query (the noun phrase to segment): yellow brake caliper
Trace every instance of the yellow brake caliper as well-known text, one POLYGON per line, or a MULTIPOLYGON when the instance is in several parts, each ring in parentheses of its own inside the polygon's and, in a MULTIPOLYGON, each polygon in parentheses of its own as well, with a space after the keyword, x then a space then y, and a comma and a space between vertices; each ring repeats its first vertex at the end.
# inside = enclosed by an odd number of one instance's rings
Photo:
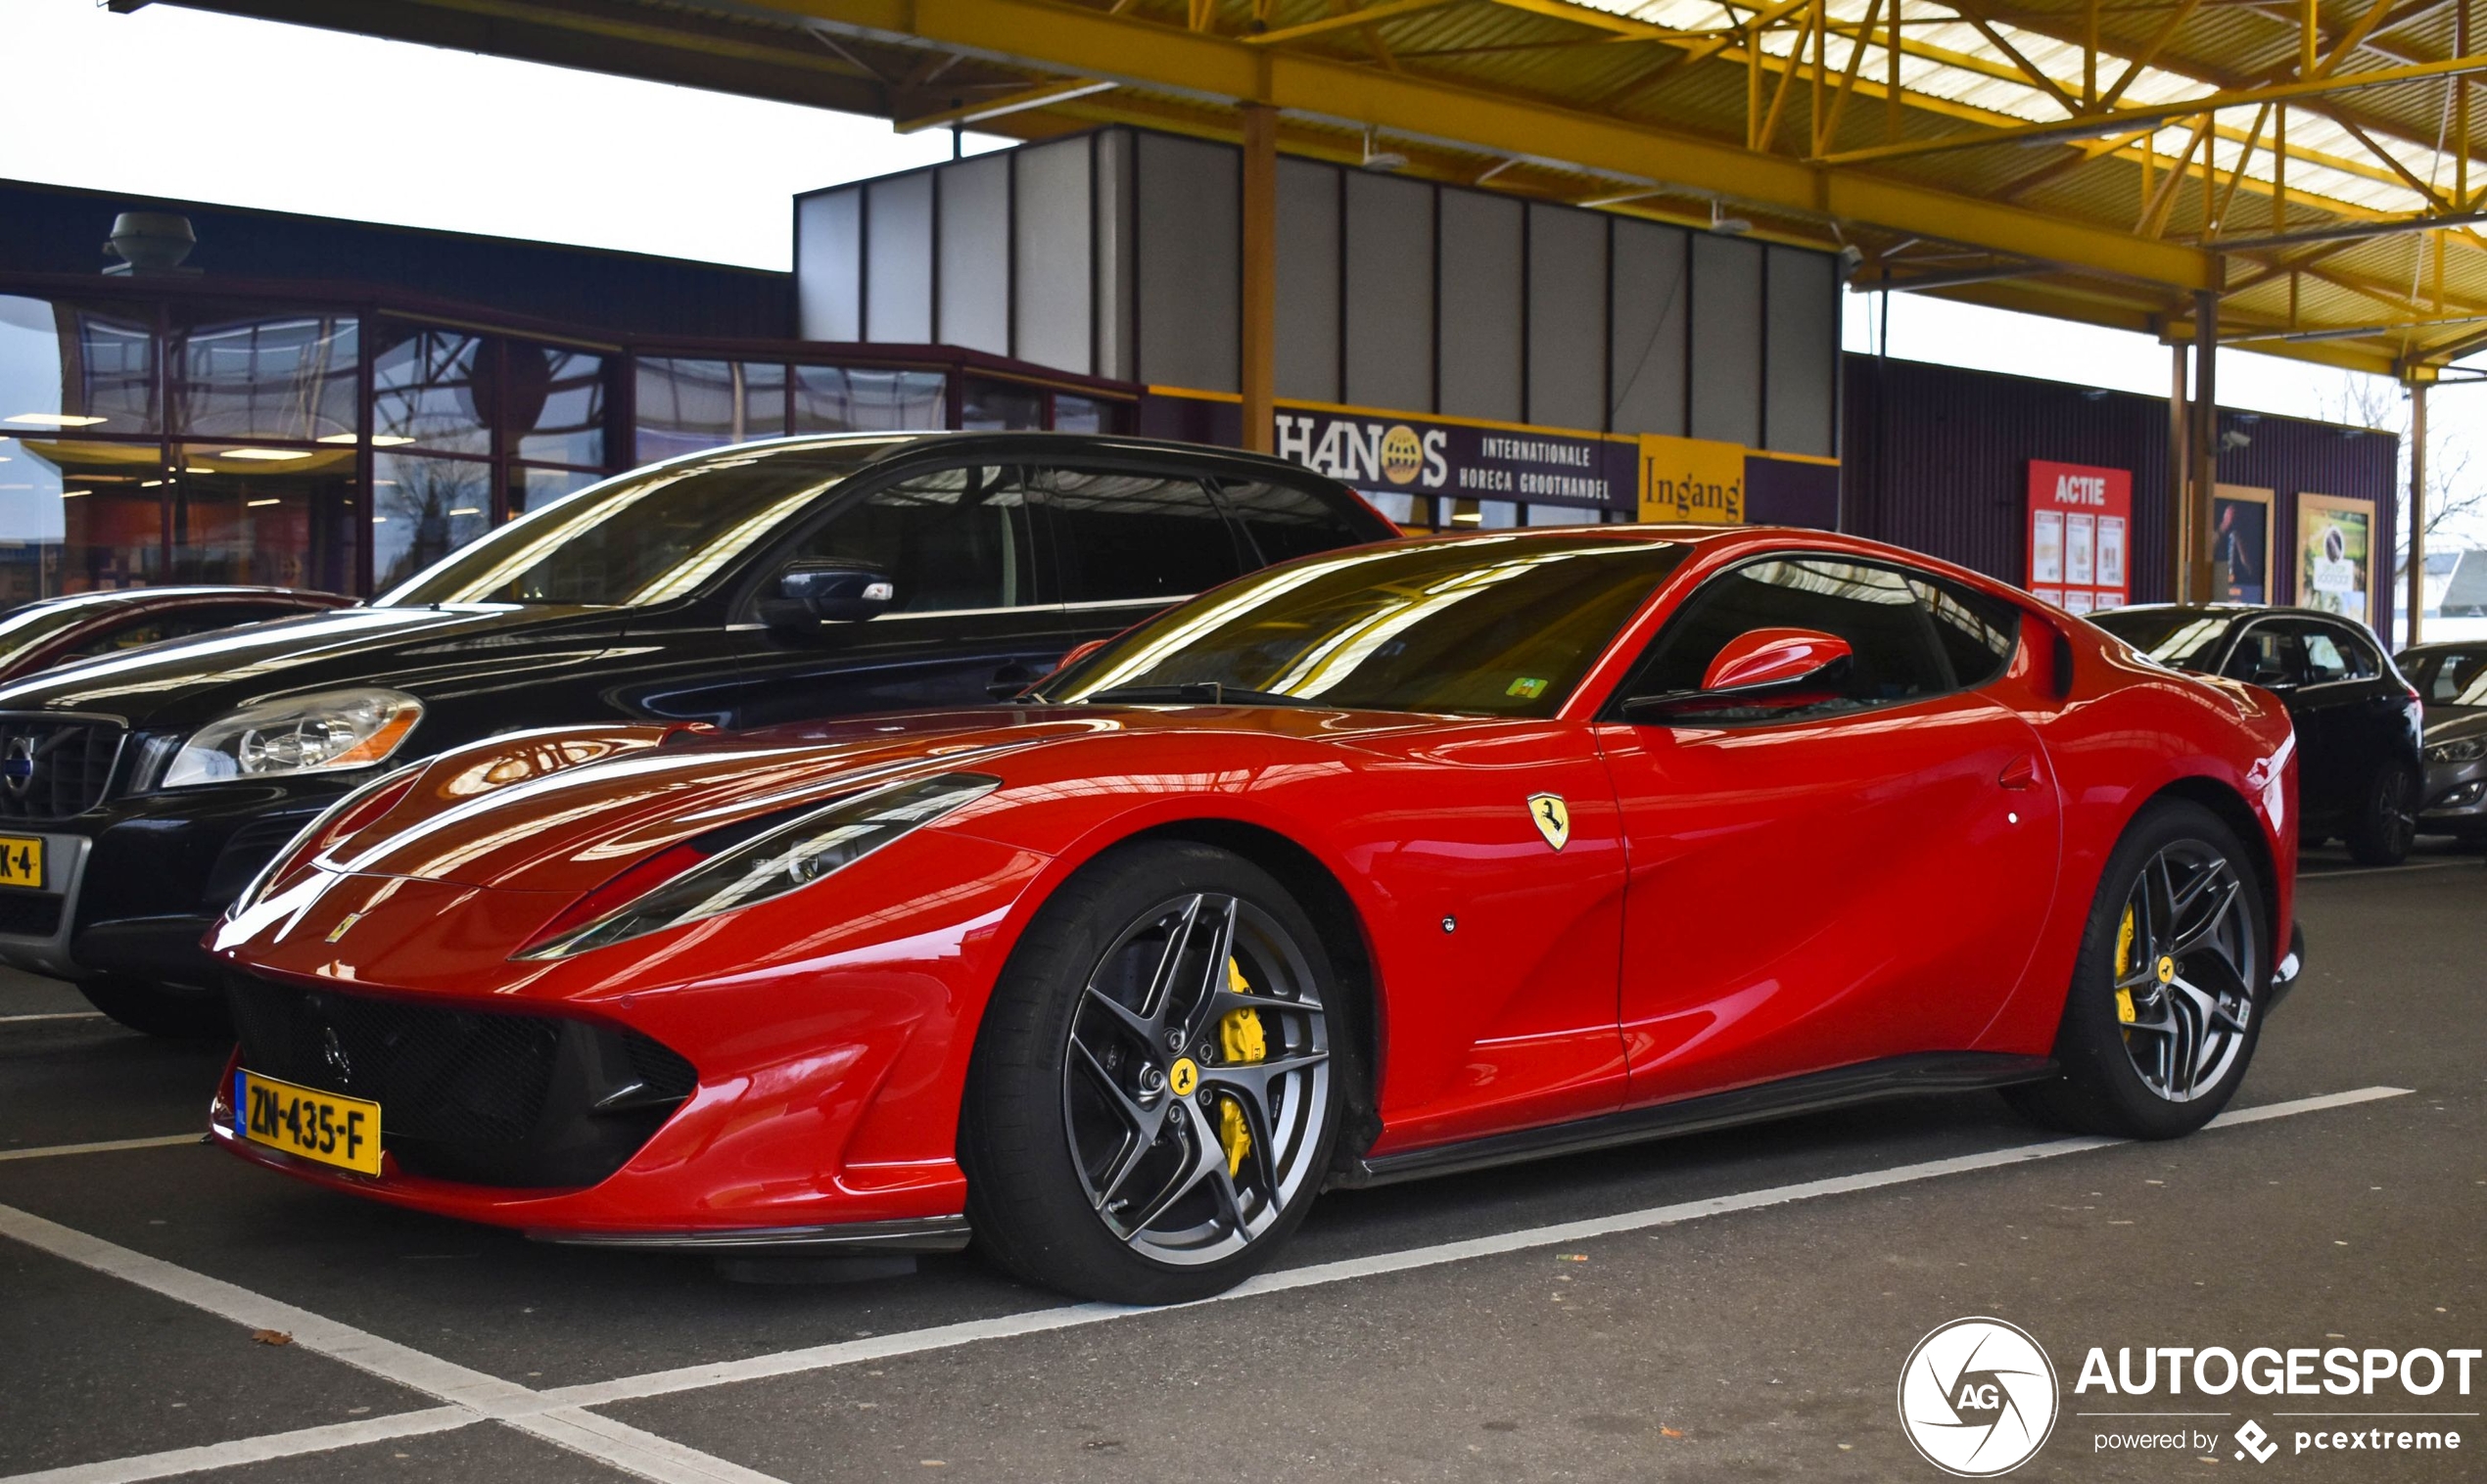
POLYGON ((2136 1022, 2136 1011, 2130 990, 2122 986, 2130 971, 2132 951, 2135 935, 2135 919, 2134 909, 2129 904, 2121 920, 2115 956, 2116 1000, 2119 1021, 2125 1025, 2136 1022))
MULTIPOLYGON (((1222 1060, 1230 1064, 1253 1064, 1265 1059, 1267 1050, 1265 1031, 1255 1009, 1240 1008, 1227 1013, 1219 1022, 1222 1060)), ((1251 1145, 1248 1128, 1241 1105, 1232 1095, 1219 1100, 1219 1137, 1229 1165, 1230 1177, 1238 1173, 1251 1145)), ((1248 995, 1252 992, 1237 961, 1230 956, 1228 967, 1228 988, 1237 995, 1248 995)))

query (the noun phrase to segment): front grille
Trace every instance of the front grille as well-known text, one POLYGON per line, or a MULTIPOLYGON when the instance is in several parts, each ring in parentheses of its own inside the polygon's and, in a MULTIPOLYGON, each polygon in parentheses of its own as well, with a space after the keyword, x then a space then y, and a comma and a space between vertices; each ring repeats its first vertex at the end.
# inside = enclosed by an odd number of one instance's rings
POLYGON ((64 900, 61 896, 17 892, 0 892, 0 935, 50 939, 59 929, 64 900))
POLYGON ((381 1103, 382 1147, 408 1173, 493 1186, 577 1187, 603 1181, 637 1150, 695 1087, 695 1071, 683 1057, 641 1034, 567 1017, 463 1009, 242 980, 229 988, 245 1068, 281 1080, 381 1103))
POLYGON ((104 800, 125 732, 121 724, 110 721, 51 718, 38 715, 0 716, 0 819, 15 821, 48 821, 66 819, 93 808, 104 800))

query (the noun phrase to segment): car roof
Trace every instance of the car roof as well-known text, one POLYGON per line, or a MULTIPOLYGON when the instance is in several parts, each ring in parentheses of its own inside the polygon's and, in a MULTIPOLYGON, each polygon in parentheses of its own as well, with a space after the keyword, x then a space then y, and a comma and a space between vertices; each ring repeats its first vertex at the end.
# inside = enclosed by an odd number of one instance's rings
POLYGON ((1228 465, 1345 488, 1343 483, 1298 462, 1244 449, 1138 436, 1020 430, 919 430, 901 432, 860 432, 799 435, 760 440, 699 450, 666 462, 694 462, 733 453, 809 447, 831 448, 877 442, 889 443, 888 457, 937 450, 947 455, 988 453, 996 458, 1061 457, 1066 450, 1107 455, 1120 454, 1228 465))
POLYGON ((117 607, 193 600, 242 600, 264 597, 316 601, 328 596, 276 586, 258 586, 202 584, 196 585, 132 587, 67 594, 32 600, 22 606, 59 609, 117 607))

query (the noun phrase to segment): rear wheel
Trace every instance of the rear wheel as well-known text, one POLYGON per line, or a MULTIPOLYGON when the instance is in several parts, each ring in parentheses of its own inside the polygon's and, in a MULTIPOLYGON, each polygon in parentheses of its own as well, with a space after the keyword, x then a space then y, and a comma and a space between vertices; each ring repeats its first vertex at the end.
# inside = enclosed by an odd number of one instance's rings
POLYGON ((168 1039, 230 1040, 234 1032, 223 996, 208 991, 157 984, 117 976, 103 976, 80 981, 77 987, 95 1008, 128 1029, 168 1039))
POLYGON ((1312 922, 1285 889, 1251 862, 1215 848, 1171 842, 1137 845, 1103 858, 1055 896, 1031 925, 996 988, 970 1071, 961 1144, 977 1242, 1005 1267, 1030 1280, 1084 1297, 1125 1303, 1184 1302, 1223 1291, 1260 1268, 1305 1214, 1329 1166, 1342 1093, 1337 982, 1312 922))
POLYGON ((2398 864, 2407 858, 2415 841, 2417 778, 2407 768, 2395 763, 2378 769, 2359 817, 2346 837, 2350 856, 2358 864, 2375 866, 2398 864))
POLYGON ((2040 1122, 2082 1133, 2163 1139, 2190 1133, 2218 1114, 2241 1083, 2258 1038, 2269 970, 2262 892, 2254 859, 2225 823, 2197 804, 2171 802, 2152 807, 2137 818, 2109 860, 2085 935, 2054 1049, 2060 1072, 2054 1080, 2007 1090, 2013 1104, 2040 1122))

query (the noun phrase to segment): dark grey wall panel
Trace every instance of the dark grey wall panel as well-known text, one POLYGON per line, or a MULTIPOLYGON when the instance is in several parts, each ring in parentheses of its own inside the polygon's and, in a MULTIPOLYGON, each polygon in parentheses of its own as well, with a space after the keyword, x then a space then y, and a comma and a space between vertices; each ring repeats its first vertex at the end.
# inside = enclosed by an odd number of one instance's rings
POLYGON ((1095 279, 1097 375, 1128 380, 1135 376, 1134 165, 1136 136, 1128 129, 1106 129, 1095 136, 1093 165, 1095 180, 1095 279))
POLYGON ((868 186, 865 337, 878 342, 922 344, 932 341, 932 277, 934 257, 932 235, 933 178, 928 171, 877 181, 868 186))
POLYGON ((1767 253, 1765 401, 1764 438, 1771 450, 1827 456, 1834 452, 1834 413, 1839 331, 1836 259, 1821 254, 1774 246, 1767 253))
POLYGON ((1761 326, 1762 252, 1760 244, 1711 235, 1696 235, 1692 240, 1692 278, 1690 436, 1760 446, 1761 416, 1761 326))
POLYGON ((1352 171, 1345 176, 1346 245, 1344 321, 1345 401, 1356 405, 1419 412, 1431 410, 1433 341, 1432 188, 1425 183, 1352 171))
POLYGON ((1085 137, 1012 151, 1016 172, 1013 197, 1014 351, 1020 358, 1083 374, 1092 368, 1091 146, 1085 137))
POLYGON ((862 191, 860 187, 797 198, 797 259, 795 266, 798 306, 798 334, 804 339, 847 342, 862 340, 862 191))
POLYGON ((1282 158, 1277 166, 1277 250, 1275 391, 1278 396, 1335 403, 1340 401, 1340 234, 1339 170, 1334 165, 1282 158))
POLYGON ((937 169, 939 256, 937 330, 942 343, 1001 354, 1009 354, 1009 291, 1010 158, 997 153, 944 165, 937 169))
POLYGON ((1137 139, 1138 377, 1145 382, 1225 392, 1239 391, 1240 236, 1240 152, 1229 147, 1170 136, 1143 133, 1137 139))
POLYGON ((1606 422, 1607 304, 1607 218, 1598 213, 1533 203, 1529 208, 1527 380, 1526 420, 1539 426, 1600 430, 1606 422))
POLYGON ((1620 217, 1614 224, 1613 308, 1610 334, 1612 431, 1681 436, 1685 433, 1689 306, 1688 284, 1688 234, 1680 229, 1620 217))
POLYGON ((1438 327, 1438 411, 1448 414, 1512 421, 1523 417, 1524 313, 1523 288, 1524 208, 1518 200, 1448 189, 1440 195, 1438 327))

